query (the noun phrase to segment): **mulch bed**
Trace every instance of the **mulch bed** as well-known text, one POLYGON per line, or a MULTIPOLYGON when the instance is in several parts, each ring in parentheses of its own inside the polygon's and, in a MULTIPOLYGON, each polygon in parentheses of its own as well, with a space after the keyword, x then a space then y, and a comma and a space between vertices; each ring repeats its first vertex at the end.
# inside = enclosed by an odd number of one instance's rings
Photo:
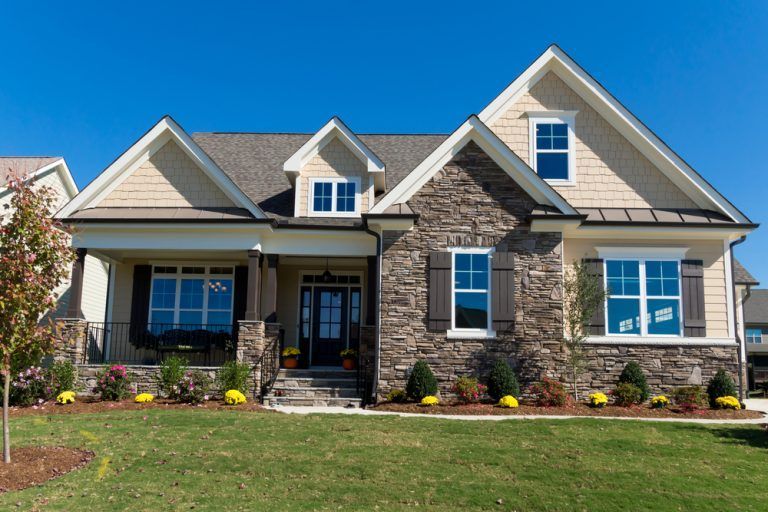
POLYGON ((118 402, 102 401, 94 397, 77 397, 75 404, 61 405, 52 400, 39 405, 23 407, 10 407, 10 413, 12 417, 17 416, 63 414, 84 414, 126 410, 181 409, 194 410, 198 409, 209 410, 224 410, 253 411, 268 412, 256 401, 250 400, 246 403, 236 406, 228 406, 221 400, 210 400, 199 405, 184 404, 162 398, 156 398, 153 402, 141 404, 133 402, 133 398, 118 402))
POLYGON ((601 409, 592 408, 583 403, 562 407, 543 407, 527 404, 522 404, 517 408, 503 408, 490 404, 483 403, 467 404, 442 404, 435 406, 424 406, 414 403, 398 403, 384 402, 372 408, 375 410, 408 413, 456 415, 541 415, 564 416, 619 417, 646 418, 680 418, 703 419, 741 419, 764 418, 763 414, 757 411, 745 410, 712 410, 708 409, 686 412, 674 406, 664 409, 652 409, 647 406, 635 406, 631 407, 607 406, 601 409))
POLYGON ((47 447, 29 447, 11 448, 11 464, 0 464, 0 493, 32 487, 61 476, 86 465, 94 456, 94 452, 63 447, 45 446, 47 447))

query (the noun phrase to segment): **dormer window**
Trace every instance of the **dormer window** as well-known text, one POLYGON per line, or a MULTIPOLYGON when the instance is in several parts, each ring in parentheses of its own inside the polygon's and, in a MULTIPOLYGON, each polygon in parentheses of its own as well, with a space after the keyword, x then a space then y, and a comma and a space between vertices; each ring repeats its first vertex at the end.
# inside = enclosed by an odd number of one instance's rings
POLYGON ((531 166, 541 178, 554 185, 570 185, 575 183, 575 156, 573 131, 575 112, 536 112, 529 114, 530 130, 530 158, 531 166))
POLYGON ((337 217, 350 216, 358 216, 360 212, 361 183, 359 178, 350 177, 346 178, 310 178, 309 214, 313 216, 333 216, 337 217))

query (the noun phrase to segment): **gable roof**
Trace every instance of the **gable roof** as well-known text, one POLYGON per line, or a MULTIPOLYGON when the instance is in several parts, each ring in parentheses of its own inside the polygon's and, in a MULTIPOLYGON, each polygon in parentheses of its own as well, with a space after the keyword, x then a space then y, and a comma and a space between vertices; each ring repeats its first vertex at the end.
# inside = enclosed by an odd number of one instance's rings
POLYGON ((63 157, 35 156, 27 156, 25 157, 0 157, 0 189, 5 188, 8 179, 12 173, 17 172, 30 178, 34 178, 43 174, 50 170, 55 170, 58 174, 67 192, 70 199, 78 193, 78 189, 73 179, 66 162, 63 157))
POLYGON ((404 203, 411 197, 469 142, 474 141, 486 153, 538 203, 555 207, 565 215, 575 216, 579 213, 561 196, 523 161, 476 116, 472 115, 401 181, 391 190, 370 210, 370 214, 381 214, 394 204, 404 203))
POLYGON ((94 206, 128 177, 167 142, 172 139, 224 193, 236 206, 246 209, 256 218, 265 218, 264 214, 259 208, 231 179, 170 116, 165 116, 114 161, 94 180, 56 215, 64 219, 79 210, 94 206))
POLYGON ((760 284, 751 274, 740 262, 740 261, 735 258, 733 260, 733 265, 734 283, 738 285, 745 285, 756 286, 760 284))
POLYGON ((486 125, 491 125, 512 105, 550 71, 554 73, 578 94, 628 140, 665 175, 698 205, 702 208, 721 212, 739 223, 751 223, 748 217, 742 213, 625 107, 557 45, 552 45, 477 115, 486 125))

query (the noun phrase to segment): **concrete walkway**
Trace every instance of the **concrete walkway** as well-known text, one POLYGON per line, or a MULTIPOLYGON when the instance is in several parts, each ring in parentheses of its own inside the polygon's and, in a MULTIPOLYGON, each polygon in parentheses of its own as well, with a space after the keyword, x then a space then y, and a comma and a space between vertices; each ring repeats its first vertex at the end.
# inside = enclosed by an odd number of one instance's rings
MULTIPOLYGON (((450 415, 428 414, 405 413, 389 411, 380 411, 356 408, 308 406, 273 406, 268 408, 282 413, 303 415, 312 414, 340 414, 374 416, 392 416, 443 419, 473 421, 533 420, 539 419, 554 420, 562 420, 592 418, 618 420, 687 423, 716 424, 763 424, 768 423, 768 417, 749 419, 730 420, 686 418, 646 418, 612 417, 572 416, 552 415, 500 415, 496 416, 486 415, 450 415)), ((765 409, 760 409, 756 406, 752 406, 748 403, 756 400, 749 400, 747 404, 748 409, 758 410, 764 413, 768 413, 768 400, 761 400, 766 403, 757 405, 765 406, 765 409)))

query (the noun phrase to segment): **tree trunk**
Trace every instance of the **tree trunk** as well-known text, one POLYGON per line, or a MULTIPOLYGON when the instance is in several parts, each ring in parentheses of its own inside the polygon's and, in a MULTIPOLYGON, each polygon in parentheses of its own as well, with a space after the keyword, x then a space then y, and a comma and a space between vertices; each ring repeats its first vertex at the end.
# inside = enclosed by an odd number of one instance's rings
POLYGON ((10 380, 10 371, 6 369, 3 373, 4 386, 3 389, 3 409, 2 413, 3 419, 3 458, 5 463, 11 463, 10 445, 9 407, 10 380))

